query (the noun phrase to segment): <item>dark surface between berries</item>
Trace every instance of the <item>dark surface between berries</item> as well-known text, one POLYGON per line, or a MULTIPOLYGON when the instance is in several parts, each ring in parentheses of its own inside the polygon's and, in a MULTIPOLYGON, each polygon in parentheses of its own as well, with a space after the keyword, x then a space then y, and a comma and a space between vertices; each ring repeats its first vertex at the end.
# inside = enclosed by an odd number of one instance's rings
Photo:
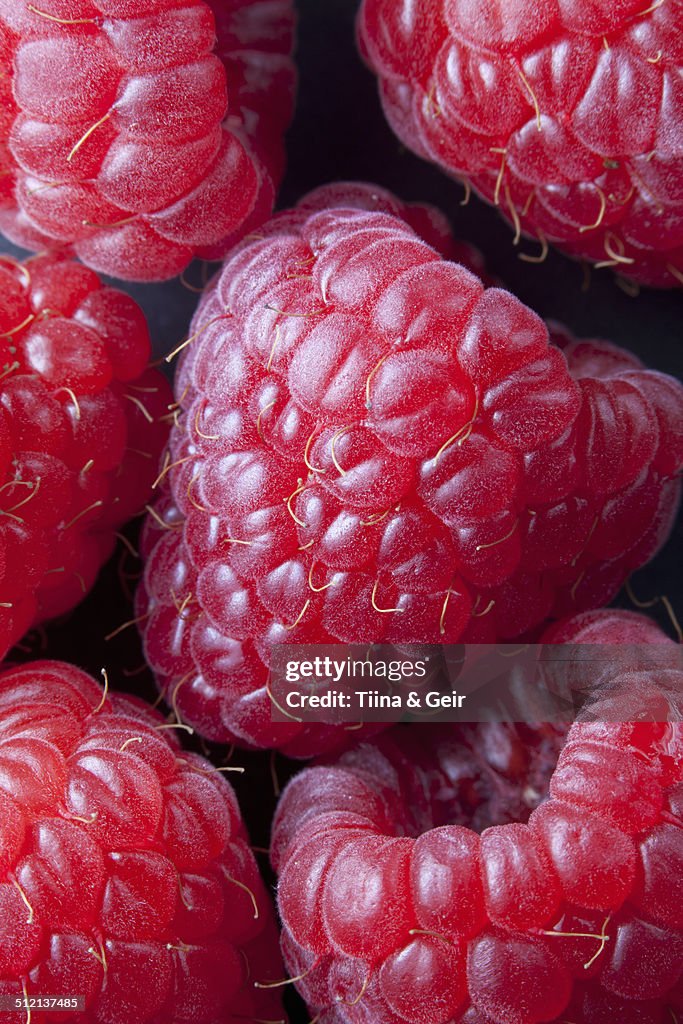
MULTIPOLYGON (((396 192, 404 199, 434 202, 449 216, 457 236, 470 240, 484 252, 489 272, 500 276, 516 295, 540 314, 566 323, 577 336, 608 336, 637 354, 650 366, 680 377, 683 370, 683 293, 642 291, 637 298, 629 297, 607 273, 585 276, 581 267, 553 251, 543 265, 531 266, 518 261, 509 230, 494 211, 475 199, 466 208, 460 208, 458 191, 442 173, 411 155, 395 139, 380 108, 374 77, 362 66, 355 49, 353 24, 357 6, 355 0, 299 0, 298 62, 301 74, 297 116, 288 137, 288 170, 277 206, 291 206, 304 192, 332 179, 372 179, 396 192)), ((140 569, 131 555, 121 548, 102 574, 90 598, 67 622, 51 625, 44 638, 33 636, 28 649, 35 658, 44 648, 49 656, 67 658, 97 674, 104 663, 109 668, 112 685, 155 700, 157 691, 144 667, 135 628, 128 629, 104 645, 103 638, 133 615, 132 606, 120 584, 120 573, 135 575, 140 569)), ((184 339, 198 296, 175 280, 164 285, 124 286, 146 309, 158 355, 162 354, 184 339)), ((275 801, 269 756, 240 752, 232 762, 247 766, 246 776, 233 779, 253 843, 267 847, 269 825, 275 801)), ((681 618, 683 607, 683 585, 680 572, 683 532, 680 525, 664 552, 632 581, 640 599, 666 593, 681 618)), ((305 1024, 311 1016, 290 993, 291 1024, 305 1024)), ((273 765, 281 783, 294 768, 278 756, 273 765)), ((650 611, 671 634, 671 627, 663 606, 657 605, 650 611)), ((203 271, 197 264, 188 272, 189 282, 201 286, 203 271)), ((212 749, 215 764, 228 755, 228 749, 212 749)), ((634 607, 623 591, 616 602, 623 607, 634 607)))

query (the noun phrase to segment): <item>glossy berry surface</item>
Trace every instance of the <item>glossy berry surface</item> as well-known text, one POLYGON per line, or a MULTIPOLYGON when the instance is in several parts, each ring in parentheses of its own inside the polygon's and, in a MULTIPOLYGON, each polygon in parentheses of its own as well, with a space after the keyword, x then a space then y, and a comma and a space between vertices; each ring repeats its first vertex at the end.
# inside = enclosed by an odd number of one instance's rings
MULTIPOLYGON (((0 937, 0 994, 83 995, 86 1012, 32 1013, 37 1024, 71 1021, 92 1024, 234 1024, 238 1021, 280 1017, 279 998, 271 991, 253 984, 282 977, 272 909, 245 832, 235 794, 225 778, 202 757, 183 751, 159 714, 136 699, 106 694, 90 676, 67 663, 42 661, 0 674, 0 937)), ((19 1021, 25 1014, 1 1014, 3 1020, 19 1021)))
MULTIPOLYGON (((681 913, 683 846, 683 733, 680 723, 681 672, 669 670, 667 684, 678 721, 666 723, 595 722, 563 728, 495 723, 400 726, 329 763, 304 770, 287 787, 275 817, 272 856, 278 876, 285 962, 311 1012, 323 1024, 533 1024, 587 1024, 664 1024, 680 1015, 683 920, 681 913)), ((667 643, 653 625, 634 622, 629 632, 621 619, 622 634, 639 643, 646 631, 656 643, 667 643)), ((603 642, 616 625, 609 612, 589 642, 603 642)), ((582 643, 581 630, 564 624, 567 640, 582 643)))
POLYGON ((158 470, 159 455, 167 437, 170 390, 161 373, 148 367, 151 342, 143 312, 129 296, 104 285, 93 271, 67 259, 40 255, 21 264, 0 256, 0 656, 4 654, 30 627, 71 610, 91 588, 98 571, 114 549, 116 530, 145 506, 158 470))
MULTIPOLYGON (((147 526, 145 578, 137 597, 147 656, 161 687, 187 721, 212 738, 272 746, 306 757, 330 741, 295 722, 272 726, 268 684, 270 649, 275 643, 492 641, 513 639, 553 617, 607 604, 633 569, 648 560, 666 538, 676 509, 679 484, 674 478, 683 461, 683 388, 665 375, 644 370, 634 358, 607 342, 572 342, 557 328, 550 342, 545 323, 509 293, 489 287, 462 266, 445 260, 407 225, 397 200, 370 185, 323 187, 261 229, 262 238, 239 247, 201 303, 175 385, 179 408, 164 465, 164 491, 147 526)), ((422 209, 407 212, 436 243, 439 220, 422 209)))
POLYGON ((681 1, 601 0, 542 0, 363 0, 358 23, 360 46, 365 59, 378 76, 383 107, 394 131, 417 154, 436 163, 496 205, 517 231, 539 240, 544 253, 547 243, 647 284, 669 287, 683 284, 683 113, 681 24, 681 1))
POLYGON ((290 58, 293 40, 293 12, 290 0, 263 3, 252 0, 164 0, 155 4, 144 0, 50 0, 34 5, 5 0, 0 5, 0 222, 0 229, 16 243, 36 250, 68 244, 88 266, 123 279, 160 280, 179 274, 194 255, 220 259, 235 239, 270 214, 284 162, 282 137, 292 115, 296 73, 290 58))

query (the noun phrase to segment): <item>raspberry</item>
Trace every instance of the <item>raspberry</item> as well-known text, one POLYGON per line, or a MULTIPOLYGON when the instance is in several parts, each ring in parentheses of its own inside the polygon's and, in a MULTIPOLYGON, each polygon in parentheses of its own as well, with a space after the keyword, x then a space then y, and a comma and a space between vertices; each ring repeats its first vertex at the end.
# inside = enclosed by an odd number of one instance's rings
POLYGON ((141 510, 151 491, 168 428, 160 418, 166 414, 171 392, 160 372, 146 368, 150 353, 150 340, 144 314, 130 297, 102 284, 95 273, 79 264, 54 256, 37 256, 20 265, 8 256, 0 258, 0 657, 33 625, 71 610, 92 586, 98 571, 114 549, 116 529, 141 510))
MULTIPOLYGON (((285 962, 310 1010, 325 1024, 503 1024, 651 1022, 673 1019, 681 998, 677 986, 683 960, 683 823, 680 816, 683 787, 683 729, 676 723, 591 722, 570 727, 499 724, 400 726, 329 763, 304 770, 289 783, 275 816, 272 856, 278 876, 285 962)), ((647 631, 660 643, 667 639, 651 625, 634 622, 631 639, 637 643, 647 631)), ((683 672, 669 671, 671 693, 680 699, 683 672)), ((582 630, 566 628, 568 639, 577 642, 582 630)), ((608 612, 603 637, 615 626, 608 612)))
POLYGON ((272 981, 281 972, 272 909, 248 842, 235 795, 226 780, 204 758, 183 751, 158 714, 136 699, 104 693, 91 677, 72 665, 44 660, 0 674, 0 804, 3 824, 0 833, 0 992, 6 995, 85 996, 85 1013, 38 1013, 39 1021, 77 1020, 83 1024, 229 1024, 281 1015, 274 992, 254 988, 254 980, 272 981))
POLYGON ((443 223, 425 209, 408 211, 393 197, 369 185, 321 189, 262 228, 263 238, 238 247, 200 306, 175 387, 180 409, 163 472, 166 488, 147 527, 145 582, 138 596, 147 656, 161 687, 188 721, 213 738, 280 748, 305 757, 330 743, 315 727, 271 723, 268 684, 270 649, 275 643, 496 641, 524 635, 546 619, 606 604, 630 573, 658 549, 670 529, 680 487, 673 478, 683 462, 683 390, 672 378, 642 369, 636 359, 604 341, 573 342, 557 330, 551 346, 544 323, 509 293, 482 283, 462 266, 439 258, 397 215, 419 219, 435 241, 443 242, 443 223))
POLYGON ((615 609, 600 611, 587 612, 555 623, 542 634, 539 642, 556 644, 563 643, 586 644, 598 643, 615 645, 652 644, 661 644, 666 642, 666 638, 657 625, 650 619, 636 612, 615 609))
POLYGON ((40 4, 3 4, 0 20, 0 128, 0 229, 16 243, 36 250, 68 244, 85 263, 102 272, 130 280, 160 280, 179 274, 195 254, 210 259, 222 257, 234 241, 270 214, 284 163, 282 137, 291 117, 296 77, 291 59, 293 19, 292 0, 265 3, 252 0, 163 0, 159 4, 143 0, 47 0, 40 4))
POLYGON ((568 0, 416 0, 363 0, 358 23, 361 52, 378 77, 381 100, 390 124, 403 143, 425 159, 432 160, 495 205, 517 231, 538 239, 544 255, 549 240, 572 255, 596 262, 649 285, 672 286, 683 284, 683 150, 680 133, 683 48, 680 41, 680 0, 639 1, 568 0))

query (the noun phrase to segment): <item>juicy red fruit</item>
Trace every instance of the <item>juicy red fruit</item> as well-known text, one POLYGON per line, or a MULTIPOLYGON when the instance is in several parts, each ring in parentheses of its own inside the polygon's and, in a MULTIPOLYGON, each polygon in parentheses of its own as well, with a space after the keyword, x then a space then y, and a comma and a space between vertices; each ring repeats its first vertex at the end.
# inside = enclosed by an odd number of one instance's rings
POLYGON ((544 619, 606 604, 634 568, 648 560, 666 538, 676 509, 683 452, 678 434, 683 392, 673 379, 646 370, 631 356, 603 341, 574 342, 557 332, 550 342, 545 324, 509 293, 483 284, 463 266, 445 260, 405 222, 419 222, 435 245, 449 244, 437 215, 408 208, 374 186, 338 185, 314 193, 261 229, 263 237, 238 248, 202 301, 176 384, 179 412, 167 452, 162 495, 147 526, 145 580, 138 596, 147 656, 165 693, 188 721, 213 738, 273 746, 304 757, 348 735, 292 722, 273 726, 268 682, 271 647, 276 643, 493 641, 512 639, 537 627, 544 619))
MULTIPOLYGON (((680 817, 683 731, 675 709, 683 681, 680 671, 669 670, 664 677, 646 672, 650 686, 668 694, 670 722, 588 722, 570 727, 514 725, 502 723, 400 726, 326 764, 305 770, 289 783, 276 813, 272 843, 286 964, 312 1014, 327 1024, 508 1024, 610 1024, 614 1021, 660 1023, 676 1018, 683 947, 682 889, 683 827, 680 817)), ((566 643, 654 643, 669 655, 677 649, 651 622, 627 613, 595 612, 559 624, 557 631, 566 643)))
POLYGON ((680 135, 680 79, 683 57, 680 41, 680 5, 674 0, 650 4, 636 0, 595 0, 589 4, 560 0, 410 0, 363 0, 358 23, 361 52, 379 78, 382 104, 393 129, 410 149, 439 165, 496 205, 517 231, 538 240, 544 252, 548 240, 570 253, 650 285, 672 287, 683 283, 683 151, 680 135))
POLYGON ((5 5, 0 13, 0 53, 5 109, 0 119, 0 230, 17 243, 35 249, 70 245, 84 262, 100 271, 131 280, 159 280, 179 274, 195 254, 209 259, 223 256, 234 240, 269 215, 284 163, 282 137, 292 115, 295 73, 292 62, 293 10, 289 0, 268 4, 245 0, 114 4, 76 0, 68 3, 5 5))
POLYGON ((93 271, 63 258, 40 256, 21 264, 0 256, 0 653, 4 654, 29 627, 71 610, 91 587, 99 569, 114 548, 116 530, 144 506, 156 475, 160 451, 166 439, 170 390, 161 374, 147 367, 151 346, 144 313, 128 295, 104 286, 93 271))
POLYGON ((236 1024, 239 1020, 280 1017, 279 999, 271 990, 255 988, 254 981, 267 983, 282 976, 272 909, 250 848, 235 795, 224 777, 200 756, 184 752, 160 716, 138 700, 119 695, 108 696, 85 672, 65 663, 43 661, 0 674, 0 907, 0 993, 9 996, 83 996, 85 1012, 35 1012, 38 1022, 77 1020, 85 1024, 130 1024, 131 1020, 162 1024, 236 1024))

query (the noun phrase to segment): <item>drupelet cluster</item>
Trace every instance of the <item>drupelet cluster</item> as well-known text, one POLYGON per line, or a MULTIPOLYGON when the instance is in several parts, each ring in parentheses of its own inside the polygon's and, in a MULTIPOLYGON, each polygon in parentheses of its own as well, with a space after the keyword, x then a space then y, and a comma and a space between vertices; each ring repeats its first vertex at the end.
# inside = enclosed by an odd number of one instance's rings
POLYGON ((669 287, 683 284, 683 145, 681 138, 683 50, 679 27, 682 11, 679 0, 590 0, 435 0, 363 0, 358 23, 361 52, 378 77, 383 110, 396 134, 413 152, 435 162, 496 206, 514 228, 517 243, 522 233, 538 240, 543 257, 549 240, 569 253, 650 285, 669 287))
POLYGON ((160 371, 148 367, 151 349, 148 327, 141 309, 128 295, 105 285, 92 270, 62 257, 43 255, 20 262, 0 256, 0 652, 2 656, 31 626, 70 611, 90 590, 102 565, 112 553, 119 528, 142 510, 151 493, 168 427, 169 386, 160 371))
MULTIPOLYGON (((140 700, 108 693, 80 669, 66 663, 42 661, 0 674, 0 875, 0 993, 4 996, 81 997, 80 1010, 33 1014, 40 1020, 76 1020, 84 1024, 187 1024, 226 1024, 282 1016, 278 991, 264 986, 282 976, 273 911, 246 835, 237 801, 228 781, 206 759, 184 751, 160 715, 140 700)), ((29 1019, 29 1012, 17 1011, 10 1020, 29 1019)))
POLYGON ((283 134, 292 115, 296 75, 291 58, 294 14, 290 0, 264 4, 246 0, 187 0, 181 6, 174 0, 46 0, 40 4, 2 3, 0 14, 0 229, 14 242, 35 250, 68 246, 90 267, 127 280, 161 280, 175 276, 196 256, 220 259, 238 237, 270 215, 284 164, 283 134))
POLYGON ((683 852, 680 839, 683 787, 682 673, 676 647, 646 619, 627 613, 597 612, 562 624, 552 642, 657 644, 656 659, 667 653, 672 666, 635 672, 632 664, 613 662, 609 669, 635 708, 647 692, 664 703, 668 721, 640 723, 591 719, 570 726, 495 723, 400 726, 330 762, 304 770, 288 785, 275 817, 271 857, 279 876, 278 894, 286 964, 311 1010, 323 1024, 447 1024, 534 1024, 579 1021, 583 1024, 659 1022, 683 1009, 679 976, 683 957, 683 852))
MULTIPOLYGON (((634 357, 606 341, 573 341, 556 328, 551 339, 543 321, 509 293, 483 283, 462 265, 445 259, 410 227, 397 200, 367 185, 321 189, 274 219, 233 253, 200 305, 175 385, 179 409, 163 467, 164 491, 147 526, 145 584, 138 597, 147 657, 179 715, 212 737, 309 755, 330 742, 297 722, 272 724, 268 669, 274 643, 487 642, 528 635, 545 620, 607 604, 633 570, 650 559, 668 535, 677 509, 683 453, 683 390, 673 378, 644 368, 634 357)), ((438 242, 440 222, 423 209, 417 213, 430 239, 438 242)))

